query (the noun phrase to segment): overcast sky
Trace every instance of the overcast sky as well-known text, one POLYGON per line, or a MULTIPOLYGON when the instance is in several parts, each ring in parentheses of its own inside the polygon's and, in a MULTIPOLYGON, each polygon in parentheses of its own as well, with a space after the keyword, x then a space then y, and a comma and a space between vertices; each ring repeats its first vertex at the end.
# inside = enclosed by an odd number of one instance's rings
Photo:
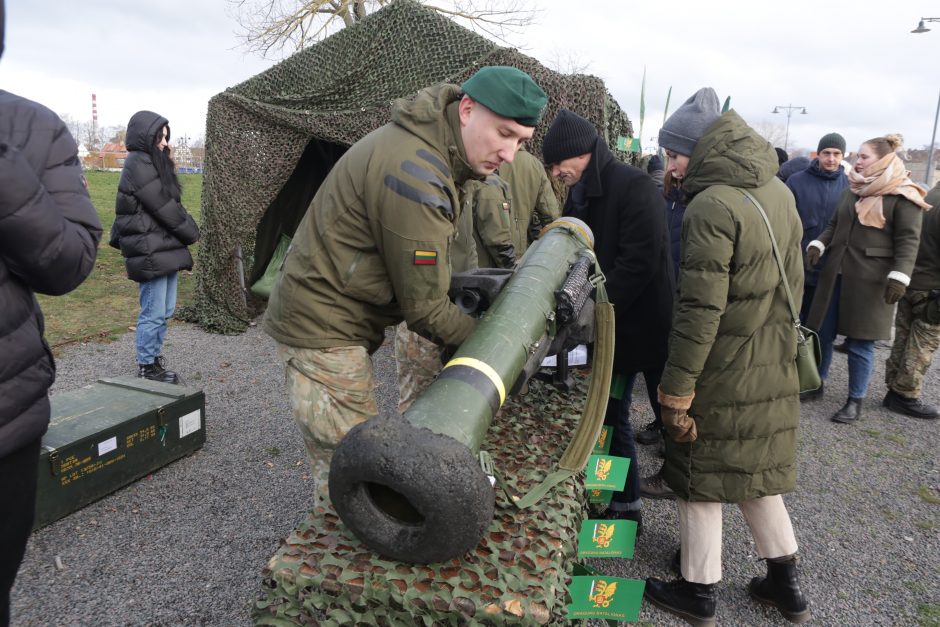
MULTIPOLYGON (((784 3, 685 0, 631 2, 596 0, 590 3, 544 2, 537 23, 511 39, 518 48, 544 62, 572 56, 603 80, 639 130, 640 83, 646 66, 646 114, 642 138, 644 147, 653 148, 668 90, 672 86, 670 113, 700 86, 713 86, 722 99, 730 94, 732 106, 751 124, 774 123, 786 127, 786 113, 771 115, 774 106, 806 106, 807 116, 795 111, 789 121, 789 147, 814 149, 819 137, 832 130, 844 134, 852 151, 865 139, 891 132, 902 132, 907 147, 920 148, 930 142, 940 88, 940 23, 928 24, 932 32, 911 35, 920 17, 940 17, 940 2, 922 0, 792 1, 784 3)), ((175 136, 203 137, 208 98, 274 64, 238 49, 237 27, 225 0, 162 0, 144 3, 127 0, 7 0, 6 48, 0 64, 0 88, 26 96, 74 118, 91 120, 91 93, 97 93, 99 126, 125 125, 131 114, 140 109, 153 109, 169 119, 175 136)))

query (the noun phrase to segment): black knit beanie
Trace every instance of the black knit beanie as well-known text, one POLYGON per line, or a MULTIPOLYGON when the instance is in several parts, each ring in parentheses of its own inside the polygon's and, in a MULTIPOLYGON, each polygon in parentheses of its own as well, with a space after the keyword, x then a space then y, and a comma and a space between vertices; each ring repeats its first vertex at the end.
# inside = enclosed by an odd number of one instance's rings
POLYGON ((779 147, 775 147, 774 149, 776 153, 778 160, 778 166, 782 166, 786 162, 789 160, 789 156, 787 152, 783 149, 779 147))
POLYGON ((566 159, 592 152, 599 134, 594 125, 588 120, 567 109, 563 109, 557 114, 543 140, 543 162, 548 165, 555 164, 566 159))
POLYGON ((825 135, 820 139, 817 150, 817 153, 821 152, 827 148, 835 148, 844 154, 846 150, 846 140, 839 134, 834 132, 825 135))

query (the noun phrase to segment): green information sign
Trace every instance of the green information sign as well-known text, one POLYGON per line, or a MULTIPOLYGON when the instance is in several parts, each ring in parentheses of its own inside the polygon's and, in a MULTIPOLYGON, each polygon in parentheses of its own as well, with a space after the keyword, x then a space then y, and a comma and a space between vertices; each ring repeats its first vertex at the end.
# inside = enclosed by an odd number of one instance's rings
POLYGON ((605 455, 591 455, 588 461, 584 486, 588 490, 594 489, 619 491, 623 490, 630 465, 630 459, 628 458, 605 455))
POLYGON ((600 435, 592 452, 594 454, 600 454, 605 455, 609 453, 613 428, 605 424, 602 428, 600 435))
POLYGON ((632 559, 634 555, 637 522, 628 520, 584 520, 578 536, 578 557, 590 557, 594 558, 607 557, 615 557, 632 559))
POLYGON ((642 600, 645 582, 640 580, 594 575, 592 576, 574 576, 569 587, 572 602, 568 607, 568 617, 572 619, 595 618, 633 622, 637 621, 642 600))

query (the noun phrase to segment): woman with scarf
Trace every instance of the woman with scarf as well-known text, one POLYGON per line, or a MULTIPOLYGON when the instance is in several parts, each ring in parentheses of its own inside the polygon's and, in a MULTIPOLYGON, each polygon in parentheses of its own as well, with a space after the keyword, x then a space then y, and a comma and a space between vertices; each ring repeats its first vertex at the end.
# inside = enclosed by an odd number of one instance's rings
POLYGON ((807 245, 805 261, 807 270, 812 269, 824 254, 827 260, 819 281, 806 324, 818 332, 822 347, 821 377, 826 380, 831 362, 833 342, 837 333, 846 336, 849 377, 848 400, 832 418, 834 422, 851 423, 859 420, 873 367, 875 340, 890 339, 894 307, 904 294, 909 283, 918 251, 923 211, 930 207, 923 199, 925 192, 911 181, 904 165, 895 152, 901 146, 901 138, 895 135, 870 139, 861 145, 854 168, 849 174, 850 187, 843 194, 828 226, 818 238, 807 245))

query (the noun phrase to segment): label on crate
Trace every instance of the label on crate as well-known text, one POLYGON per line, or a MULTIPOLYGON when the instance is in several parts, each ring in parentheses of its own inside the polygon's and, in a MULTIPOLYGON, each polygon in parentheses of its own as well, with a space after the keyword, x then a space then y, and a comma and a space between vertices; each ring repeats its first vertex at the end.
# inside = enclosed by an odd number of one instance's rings
POLYGON ((180 439, 200 430, 200 417, 201 411, 197 409, 179 418, 179 427, 180 439))
POLYGON ((108 453, 117 449, 117 440, 116 436, 108 439, 98 444, 98 456, 100 457, 108 453))

